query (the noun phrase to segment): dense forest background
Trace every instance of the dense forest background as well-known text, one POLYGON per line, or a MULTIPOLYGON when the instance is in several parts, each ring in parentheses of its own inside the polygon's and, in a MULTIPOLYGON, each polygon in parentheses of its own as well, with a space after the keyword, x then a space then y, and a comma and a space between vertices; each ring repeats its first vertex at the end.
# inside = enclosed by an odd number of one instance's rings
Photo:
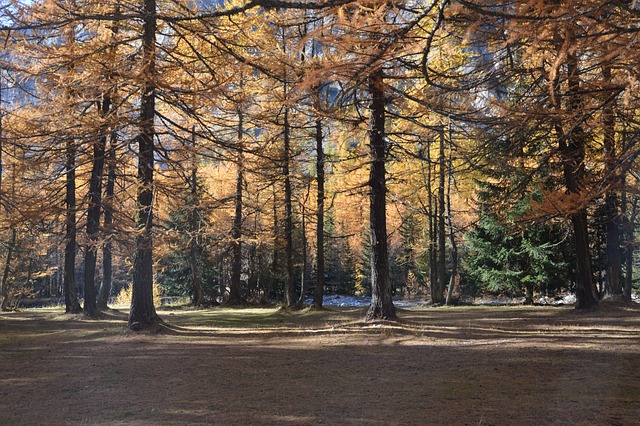
POLYGON ((130 326, 156 322, 154 290, 166 296, 188 296, 194 305, 280 301, 293 308, 309 297, 321 308, 323 293, 371 294, 370 318, 393 318, 392 295, 419 295, 435 304, 450 303, 462 294, 494 293, 522 297, 530 303, 539 297, 575 292, 579 309, 593 307, 604 296, 632 299, 637 240, 640 67, 637 60, 640 7, 633 1, 403 1, 355 0, 303 1, 265 0, 217 2, 161 1, 7 0, 0 7, 0 279, 3 309, 10 309, 23 297, 64 298, 67 311, 94 315, 125 288, 132 298, 130 326))

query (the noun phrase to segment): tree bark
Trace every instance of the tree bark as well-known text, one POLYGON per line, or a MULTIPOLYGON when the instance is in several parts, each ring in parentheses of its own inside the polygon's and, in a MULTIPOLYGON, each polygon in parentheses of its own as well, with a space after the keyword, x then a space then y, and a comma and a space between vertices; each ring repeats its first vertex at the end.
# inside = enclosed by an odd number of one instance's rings
MULTIPOLYGON (((97 310, 108 310, 108 302, 111 291, 113 270, 112 257, 112 245, 110 232, 113 225, 113 201, 115 190, 116 164, 116 154, 117 132, 112 129, 110 133, 109 150, 105 152, 107 167, 107 178, 105 192, 103 202, 101 207, 104 215, 103 228, 103 236, 105 239, 103 246, 103 280, 98 292, 96 303, 97 310)), ((108 104, 102 104, 103 117, 105 117, 111 112, 113 102, 114 104, 112 93, 108 91, 108 96, 105 100, 108 104)), ((117 54, 117 45, 115 44, 110 48, 111 60, 115 63, 117 54)), ((111 28, 113 38, 112 41, 115 41, 115 37, 119 31, 119 25, 114 24, 111 28)), ((120 1, 116 2, 114 13, 120 13, 120 1)), ((105 126, 105 144, 108 130, 105 126)))
MULTIPOLYGON (((618 210, 619 202, 616 190, 618 181, 615 170, 616 160, 614 100, 605 100, 602 116, 604 133, 603 138, 605 161, 605 179, 609 180, 609 188, 605 195, 606 227, 606 247, 607 271, 605 283, 605 296, 622 296, 623 292, 622 277, 622 259, 620 251, 621 245, 620 234, 622 227, 620 214, 618 210)), ((603 79, 605 84, 610 84, 612 79, 610 66, 604 66, 603 71, 603 79)))
POLYGON ((317 202, 316 225, 316 245, 317 249, 316 262, 316 280, 314 292, 314 307, 318 308, 322 308, 323 304, 323 297, 325 282, 324 278, 325 272, 324 232, 324 228, 325 176, 324 164, 325 160, 323 145, 322 120, 317 119, 315 129, 316 150, 317 154, 316 160, 317 178, 317 202))
POLYGON ((383 69, 375 70, 369 77, 368 87, 371 98, 370 105, 370 175, 369 179, 370 197, 370 215, 371 269, 372 301, 366 316, 367 320, 396 318, 395 308, 392 299, 388 253, 386 219, 386 176, 385 111, 384 78, 383 69))
POLYGON ((451 130, 450 128, 450 136, 449 145, 450 153, 448 163, 448 171, 447 194, 446 198, 448 215, 449 236, 451 245, 452 269, 447 292, 445 304, 450 306, 452 303, 452 297, 458 271, 458 252, 453 223, 451 203, 451 190, 453 178, 453 162, 451 130))
POLYGON ((113 200, 115 192, 116 166, 116 136, 114 132, 111 137, 110 146, 107 155, 107 167, 108 167, 104 201, 103 205, 104 213, 103 227, 106 234, 106 240, 103 247, 103 280, 100 289, 97 301, 97 308, 105 311, 108 307, 108 300, 111 293, 113 272, 112 251, 112 240, 109 234, 113 225, 113 200))
POLYGON ((191 198, 189 203, 191 207, 189 224, 190 230, 190 246, 189 261, 191 272, 193 288, 193 306, 204 306, 204 297, 202 283, 201 258, 201 248, 199 243, 200 231, 200 217, 199 200, 197 176, 198 170, 197 165, 196 144, 195 127, 192 132, 192 161, 190 185, 191 198))
MULTIPOLYGON (((89 191, 88 195, 89 205, 87 215, 87 241, 85 245, 84 284, 84 303, 83 310, 85 315, 89 317, 95 316, 97 311, 97 303, 95 283, 95 276, 99 234, 100 216, 102 205, 102 183, 105 158, 107 134, 106 136, 106 128, 94 143, 93 148, 92 168, 89 185, 89 191)), ((111 100, 109 96, 105 95, 101 105, 99 105, 102 117, 106 117, 109 113, 111 106, 111 100)))
POLYGON ((243 185, 244 181, 243 170, 244 165, 243 150, 243 135, 244 131, 243 126, 243 114, 240 109, 238 112, 238 130, 237 134, 238 142, 237 167, 236 178, 235 207, 235 211, 233 225, 231 233, 233 248, 232 254, 233 258, 232 263, 232 269, 228 304, 239 304, 243 302, 240 292, 241 284, 242 262, 242 235, 243 213, 243 185))
POLYGON ((577 265, 576 298, 577 300, 576 309, 587 309, 598 305, 598 300, 594 283, 592 278, 591 261, 589 250, 587 218, 586 209, 581 209, 578 213, 571 214, 571 219, 573 226, 577 265))
POLYGON ((285 221, 286 263, 285 286, 285 303, 287 307, 293 307, 296 303, 296 294, 294 284, 293 240, 293 221, 292 194, 290 164, 291 157, 290 148, 290 136, 289 109, 285 106, 284 113, 284 137, 283 160, 283 169, 285 193, 285 221))
POLYGON ((632 242, 628 242, 627 244, 625 261, 625 265, 627 272, 625 278, 623 296, 625 301, 630 302, 632 301, 632 296, 633 270, 634 250, 634 246, 632 242))
POLYGON ((133 284, 131 305, 128 324, 130 329, 137 330, 146 328, 160 322, 153 303, 153 240, 152 236, 153 216, 153 190, 155 118, 155 84, 153 80, 155 76, 156 11, 156 0, 144 0, 143 5, 144 9, 143 40, 143 76, 144 80, 142 93, 138 141, 138 172, 137 176, 138 184, 137 207, 138 211, 136 219, 137 231, 135 255, 133 269, 133 284))
MULTIPOLYGON (((592 274, 589 246, 587 206, 582 206, 570 215, 574 233, 574 243, 577 262, 576 293, 576 309, 587 309, 598 305, 598 300, 592 274)), ((560 129, 559 140, 559 149, 562 156, 565 182, 569 194, 573 194, 578 197, 582 197, 584 188, 586 137, 582 124, 574 124, 571 131, 567 135, 560 129)), ((575 53, 569 53, 567 62, 568 84, 568 97, 567 108, 570 116, 578 112, 581 106, 580 95, 580 79, 578 65, 578 59, 575 53)), ((586 199, 577 201, 582 204, 586 203, 586 199)))
POLYGON ((279 279, 279 260, 280 256, 279 243, 279 234, 278 211, 278 199, 276 189, 277 180, 274 180, 272 188, 272 199, 273 203, 272 207, 273 221, 273 248, 272 261, 270 267, 271 276, 266 286, 264 293, 262 302, 267 303, 278 283, 279 279))
POLYGON ((65 298, 65 312, 74 314, 83 312, 78 299, 75 277, 75 271, 76 249, 77 242, 76 237, 77 230, 76 219, 76 199, 75 164, 76 152, 73 139, 68 138, 66 145, 66 207, 65 230, 65 241, 64 274, 63 283, 65 298))
POLYGON ((633 265, 634 255, 634 222, 637 211, 637 199, 633 204, 630 212, 628 206, 629 202, 625 182, 623 182, 622 205, 622 211, 624 230, 625 256, 625 271, 623 297, 625 301, 632 302, 633 265))
POLYGON ((425 182, 427 197, 426 213, 428 221, 428 238, 429 278, 430 299, 433 301, 434 286, 437 286, 437 256, 436 243, 437 239, 435 221, 436 215, 433 214, 434 207, 433 206, 432 174, 431 153, 431 144, 428 140, 426 150, 426 156, 427 170, 425 182))
MULTIPOLYGON (((15 228, 12 227, 11 241, 8 247, 4 273, 0 282, 0 296, 2 300, 0 304, 0 310, 4 311, 8 309, 9 298, 8 279, 9 267, 15 242, 15 228)), ((4 171, 3 164, 3 155, 4 144, 3 123, 4 111, 2 101, 2 68, 0 68, 0 207, 3 207, 4 199, 4 195, 2 185, 2 176, 4 171)))
POLYGON ((308 243, 306 229, 306 215, 304 203, 308 200, 309 190, 310 190, 308 181, 307 184, 307 191, 306 198, 302 204, 301 202, 301 228, 302 250, 301 257, 302 255, 301 287, 297 302, 298 306, 304 306, 304 301, 307 281, 308 261, 308 253, 307 255, 308 243))
POLYGON ((304 301, 309 281, 308 243, 307 230, 306 228, 307 224, 307 213, 305 207, 309 199, 311 188, 311 180, 305 180, 305 194, 303 198, 300 202, 301 227, 302 253, 301 252, 302 259, 301 284, 301 288, 297 303, 299 307, 304 306, 304 301))
POLYGON ((0 311, 7 311, 9 308, 10 296, 8 282, 11 264, 13 257, 13 253, 16 245, 17 233, 15 227, 11 226, 10 234, 11 232, 10 240, 8 245, 6 257, 0 284, 0 294, 2 297, 2 301, 0 305, 0 311))
POLYGON ((433 304, 441 304, 446 302, 444 293, 446 276, 446 247, 445 242, 446 238, 445 221, 446 210, 445 197, 445 141, 444 128, 439 128, 439 180, 437 209, 438 213, 437 220, 437 241, 438 245, 437 254, 437 284, 432 285, 431 299, 433 304))

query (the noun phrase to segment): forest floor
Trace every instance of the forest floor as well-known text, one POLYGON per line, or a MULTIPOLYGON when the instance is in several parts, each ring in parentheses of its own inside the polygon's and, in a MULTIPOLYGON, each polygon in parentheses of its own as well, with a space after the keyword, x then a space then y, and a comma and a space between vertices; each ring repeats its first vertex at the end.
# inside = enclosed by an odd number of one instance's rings
POLYGON ((293 424, 540 425, 553 424, 640 425, 640 306, 605 305, 596 311, 580 313, 569 307, 455 307, 399 309, 399 322, 364 323, 362 307, 289 312, 268 308, 216 308, 205 310, 178 308, 158 311, 171 328, 157 334, 127 332, 125 312, 113 311, 97 321, 62 314, 59 309, 36 309, 0 314, 0 425, 115 424, 157 425, 208 424, 293 424))

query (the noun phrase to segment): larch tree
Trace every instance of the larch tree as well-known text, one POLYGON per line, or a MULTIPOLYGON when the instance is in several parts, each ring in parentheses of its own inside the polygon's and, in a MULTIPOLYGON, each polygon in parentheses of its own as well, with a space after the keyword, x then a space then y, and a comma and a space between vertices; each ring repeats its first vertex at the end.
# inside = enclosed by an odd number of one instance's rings
POLYGON ((415 45, 411 34, 427 22, 431 21, 439 3, 434 1, 426 5, 413 8, 403 2, 377 2, 357 3, 343 7, 337 13, 337 31, 326 36, 323 41, 329 45, 333 45, 349 63, 349 69, 341 68, 330 62, 336 79, 344 78, 361 84, 360 92, 366 94, 368 104, 369 192, 369 232, 371 252, 370 266, 371 270, 372 302, 367 315, 367 319, 391 319, 396 317, 392 299, 392 285, 390 278, 387 226, 387 157, 390 147, 387 129, 387 111, 392 92, 386 74, 404 67, 402 58, 410 51, 415 53, 415 45))
POLYGON ((114 225, 114 208, 115 188, 117 169, 116 159, 117 141, 117 136, 115 132, 111 134, 109 144, 106 155, 106 160, 107 171, 105 189, 103 200, 103 218, 104 244, 102 248, 102 260, 103 258, 102 273, 103 277, 97 299, 97 308, 105 311, 108 307, 108 302, 112 291, 113 269, 113 240, 112 229, 114 225))
POLYGON ((370 194, 370 216, 371 268, 372 302, 366 315, 367 319, 392 319, 396 316, 392 298, 390 278, 386 218, 386 172, 385 168, 386 160, 385 125, 385 105, 384 72, 382 68, 369 75, 368 88, 370 96, 370 129, 369 142, 371 159, 369 182, 370 194))
MULTIPOLYGON (((89 205, 87 215, 87 242, 85 248, 84 283, 84 301, 83 310, 85 315, 90 316, 95 316, 97 312, 97 300, 95 280, 97 255, 99 244, 99 235, 100 219, 102 208, 102 184, 106 150, 108 129, 104 129, 94 142, 92 158, 92 166, 89 184, 89 190, 88 197, 89 205)), ((110 95, 106 94, 98 105, 101 115, 106 117, 109 113, 111 108, 111 102, 110 95)))
MULTIPOLYGON (((86 316, 96 316, 98 307, 98 293, 95 281, 98 249, 102 243, 103 237, 100 227, 100 217, 105 207, 103 203, 103 177, 106 158, 108 138, 115 135, 115 125, 112 121, 113 111, 117 106, 116 88, 119 82, 114 77, 116 73, 114 67, 117 63, 118 53, 118 23, 107 26, 101 25, 87 28, 98 42, 96 46, 89 45, 92 54, 97 57, 104 48, 106 52, 104 58, 96 57, 91 67, 86 67, 92 70, 92 75, 97 81, 95 106, 97 119, 96 125, 97 129, 91 148, 91 167, 87 199, 88 203, 87 212, 84 272, 84 300, 83 311, 86 316), (101 40, 106 40, 107 46, 105 47, 101 40)), ((108 8, 113 7, 112 11, 100 8, 96 11, 117 14, 120 10, 118 2, 113 5, 107 4, 102 6, 108 8)), ((103 294, 100 301, 100 306, 106 305, 103 294)), ((86 6, 82 13, 89 13, 86 6)))
MULTIPOLYGON (((2 67, 0 67, 0 209, 4 201, 2 198, 2 182, 3 166, 2 159, 3 155, 2 153, 5 145, 4 143, 3 120, 5 113, 3 103, 4 75, 4 71, 2 67)), ((7 309, 9 300, 9 295, 8 284, 3 277, 0 283, 0 297, 2 297, 0 308, 3 311, 7 309)))
POLYGON ((139 132, 137 137, 138 147, 138 172, 137 176, 138 184, 136 225, 137 229, 135 257, 133 267, 133 278, 132 297, 128 323, 131 329, 139 330, 156 324, 161 320, 156 313, 153 301, 153 205, 154 189, 153 185, 154 171, 154 156, 156 84, 156 35, 157 27, 156 4, 155 0, 143 0, 143 7, 141 86, 142 94, 140 103, 139 132))
MULTIPOLYGON (((18 54, 28 58, 20 71, 37 88, 37 96, 31 100, 32 114, 43 111, 39 121, 33 120, 32 124, 41 125, 41 131, 29 143, 42 145, 42 151, 48 151, 49 155, 59 151, 55 145, 63 145, 62 153, 64 166, 65 188, 64 210, 65 222, 63 279, 66 313, 78 313, 82 312, 78 296, 76 280, 77 222, 77 179, 78 161, 83 129, 78 129, 77 122, 82 114, 76 84, 80 79, 81 72, 76 65, 77 43, 77 29, 74 21, 55 28, 56 24, 60 19, 60 8, 55 4, 41 10, 27 7, 22 8, 20 18, 15 24, 25 26, 24 32, 30 36, 24 38, 18 54), (56 109, 49 109, 51 105, 56 105, 56 109), (36 23, 32 29, 30 26, 32 22, 36 23)), ((67 10, 76 10, 76 5, 69 3, 67 10)), ((41 160, 41 154, 32 158, 41 160)))
POLYGON ((22 5, 14 24, 23 34, 17 54, 26 59, 21 66, 26 83, 35 89, 25 91, 31 99, 32 108, 40 110, 40 132, 33 132, 27 140, 35 154, 30 156, 30 162, 44 161, 45 153, 50 157, 45 160, 57 164, 64 164, 66 225, 64 273, 65 279, 65 297, 68 312, 77 312, 80 308, 75 291, 77 236, 78 227, 76 214, 83 206, 77 204, 77 189, 83 187, 87 173, 87 237, 84 282, 85 314, 92 317, 96 312, 95 274, 96 270, 96 251, 100 243, 99 217, 102 208, 101 187, 106 141, 112 125, 108 122, 112 101, 107 82, 113 86, 115 60, 103 51, 111 52, 119 42, 103 35, 113 33, 101 19, 89 19, 84 15, 109 16, 112 4, 90 5, 78 2, 46 2, 42 8, 35 5, 22 5), (65 157, 57 163, 53 156, 65 157))
POLYGON ((360 77, 347 74, 347 78, 364 78, 362 84, 368 97, 369 122, 368 127, 369 169, 369 233, 371 252, 370 258, 372 301, 366 316, 368 320, 379 319, 394 319, 396 315, 392 299, 389 265, 387 230, 386 197, 387 197, 386 174, 387 141, 385 128, 387 99, 386 95, 384 62, 378 59, 385 56, 384 43, 378 44, 371 29, 378 25, 382 28, 391 27, 386 21, 388 14, 393 14, 389 10, 386 2, 372 3, 372 9, 357 4, 348 6, 339 10, 336 19, 341 28, 338 32, 344 31, 349 37, 352 45, 348 46, 343 40, 327 39, 322 40, 329 46, 334 42, 337 49, 354 50, 345 52, 345 57, 357 58, 357 68, 352 71, 362 73, 360 77))
POLYGON ((325 287, 325 252, 324 250, 325 240, 325 166, 326 158, 324 150, 324 142, 322 120, 318 118, 315 123, 316 159, 316 176, 317 186, 316 199, 317 201, 316 208, 316 280, 314 290, 313 307, 318 308, 323 308, 323 298, 325 287))

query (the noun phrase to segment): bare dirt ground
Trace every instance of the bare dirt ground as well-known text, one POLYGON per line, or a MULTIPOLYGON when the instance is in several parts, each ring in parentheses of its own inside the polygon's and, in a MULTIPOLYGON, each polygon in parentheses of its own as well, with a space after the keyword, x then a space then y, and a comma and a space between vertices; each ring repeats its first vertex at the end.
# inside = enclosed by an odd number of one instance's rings
POLYGON ((136 334, 125 330, 126 314, 114 311, 102 320, 87 320, 77 316, 65 316, 58 310, 42 309, 0 314, 0 425, 115 424, 295 424, 544 425, 549 424, 640 425, 640 308, 605 306, 596 312, 578 313, 571 308, 509 307, 416 308, 399 310, 400 323, 362 323, 363 309, 287 312, 267 309, 160 310, 161 316, 176 329, 158 334, 136 334))

